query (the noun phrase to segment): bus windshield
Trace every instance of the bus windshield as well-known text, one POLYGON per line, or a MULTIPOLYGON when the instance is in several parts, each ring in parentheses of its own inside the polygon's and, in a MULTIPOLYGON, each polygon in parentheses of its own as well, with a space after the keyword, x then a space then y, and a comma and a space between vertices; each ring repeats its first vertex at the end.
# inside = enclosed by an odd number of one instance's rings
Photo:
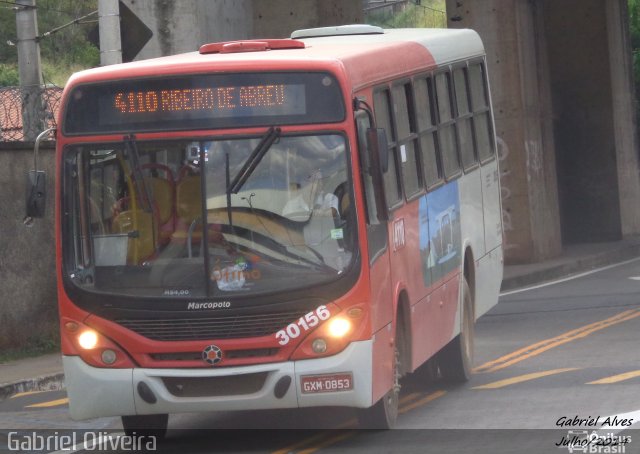
POLYGON ((228 138, 220 140, 137 141, 132 137, 122 143, 73 146, 65 153, 65 226, 63 238, 67 276, 77 285, 88 290, 139 296, 195 297, 200 296, 269 293, 318 284, 339 277, 351 265, 355 249, 355 212, 352 206, 345 140, 339 133, 272 137, 228 138))

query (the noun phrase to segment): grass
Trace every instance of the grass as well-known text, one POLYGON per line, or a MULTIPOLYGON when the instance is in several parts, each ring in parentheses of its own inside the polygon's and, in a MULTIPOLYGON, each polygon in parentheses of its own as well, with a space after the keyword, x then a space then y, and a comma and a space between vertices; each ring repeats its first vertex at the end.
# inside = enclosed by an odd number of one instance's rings
POLYGON ((393 14, 388 10, 371 11, 366 17, 366 23, 373 25, 377 25, 386 28, 447 28, 446 13, 446 6, 444 0, 422 0, 420 5, 409 3, 404 9, 393 14))
POLYGON ((46 354, 58 352, 60 348, 59 338, 55 337, 44 337, 30 338, 23 346, 16 348, 8 348, 0 351, 0 365, 8 362, 27 358, 40 356, 46 354))

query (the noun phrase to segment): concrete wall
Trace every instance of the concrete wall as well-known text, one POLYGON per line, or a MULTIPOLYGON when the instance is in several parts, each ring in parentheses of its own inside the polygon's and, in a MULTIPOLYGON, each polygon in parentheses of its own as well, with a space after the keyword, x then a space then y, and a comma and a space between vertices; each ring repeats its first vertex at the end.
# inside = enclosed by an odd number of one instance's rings
POLYGON ((197 51, 200 45, 211 42, 245 39, 251 36, 253 27, 252 18, 252 0, 129 0, 122 0, 153 32, 153 36, 134 59, 138 60, 193 51, 197 51))
POLYGON ((296 29, 355 23, 362 23, 363 17, 362 0, 179 0, 123 0, 126 5, 152 30, 154 34, 135 59, 139 60, 197 50, 204 43, 254 38, 272 38, 287 37, 296 29))
POLYGON ((615 137, 613 127, 613 109, 611 75, 605 6, 601 0, 545 0, 543 8, 547 46, 551 69, 550 73, 554 110, 554 127, 558 172, 559 197, 561 206, 562 238, 565 243, 592 241, 613 241, 621 238, 620 208, 618 193, 615 137))
POLYGON ((640 211, 636 208, 640 195, 640 186, 635 121, 626 0, 498 0, 472 1, 446 0, 450 27, 467 27, 476 29, 484 39, 491 82, 501 169, 502 196, 506 263, 533 262, 553 257, 561 253, 563 244, 617 240, 640 232, 640 211))
POLYGON ((637 206, 640 194, 640 168, 638 150, 639 145, 636 112, 636 96, 633 76, 632 53, 631 39, 629 31, 629 17, 627 4, 625 0, 605 2, 607 26, 607 34, 609 49, 609 66, 611 75, 613 114, 613 132, 615 140, 618 183, 618 193, 620 208, 621 232, 623 237, 637 235, 640 231, 640 211, 637 206))
POLYGON ((523 263, 542 260, 558 255, 561 251, 559 212, 555 174, 555 159, 553 137, 551 133, 551 101, 549 89, 546 52, 540 31, 541 19, 536 3, 525 0, 486 0, 479 2, 447 0, 447 12, 450 28, 472 28, 479 32, 485 44, 495 118, 501 176, 505 255, 507 263, 523 263), (451 21, 452 16, 459 20, 451 21))
POLYGON ((562 2, 544 0, 543 4, 547 50, 551 63, 551 82, 554 106, 555 134, 557 144, 559 195, 562 206, 562 231, 564 243, 617 240, 640 232, 640 211, 638 205, 640 186, 637 133, 634 104, 635 97, 632 71, 627 0, 566 0, 562 2))
POLYGON ((24 226, 22 221, 25 215, 26 174, 33 166, 33 145, 0 144, 0 186, 4 190, 0 202, 0 322, 0 348, 23 346, 26 342, 57 337, 58 329, 56 290, 54 224, 54 152, 51 146, 40 148, 39 167, 47 172, 48 195, 45 218, 36 220, 31 228, 24 226))
POLYGON ((299 29, 356 23, 363 23, 363 5, 361 0, 298 0, 294 1, 288 0, 253 0, 253 17, 254 29, 253 33, 255 37, 289 37, 292 31, 299 29))

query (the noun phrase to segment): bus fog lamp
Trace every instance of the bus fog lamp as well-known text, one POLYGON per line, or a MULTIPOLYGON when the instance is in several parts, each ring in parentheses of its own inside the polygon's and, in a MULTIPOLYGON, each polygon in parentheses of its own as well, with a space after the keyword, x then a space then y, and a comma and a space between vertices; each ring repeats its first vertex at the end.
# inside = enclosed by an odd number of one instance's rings
POLYGON ((92 331, 85 331, 78 336, 78 342, 81 348, 88 350, 95 348, 98 342, 98 337, 96 332, 92 331))
POLYGON ((106 349, 102 352, 101 357, 102 360, 105 364, 109 365, 113 364, 116 361, 117 357, 116 352, 110 349, 106 349))
POLYGON ((318 338, 313 341, 312 345, 312 349, 314 353, 319 354, 325 353, 327 350, 327 344, 325 340, 321 338, 318 338))
POLYGON ((351 329, 351 323, 348 319, 342 318, 334 318, 329 323, 328 329, 330 336, 336 338, 340 338, 345 336, 351 329))

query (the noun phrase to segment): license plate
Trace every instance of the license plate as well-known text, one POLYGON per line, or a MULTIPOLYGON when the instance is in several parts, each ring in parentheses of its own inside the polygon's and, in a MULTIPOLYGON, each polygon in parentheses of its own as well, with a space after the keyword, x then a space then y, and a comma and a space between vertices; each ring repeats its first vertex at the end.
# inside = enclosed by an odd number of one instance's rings
POLYGON ((335 374, 312 376, 305 376, 301 377, 301 383, 302 393, 307 394, 313 393, 334 392, 348 391, 353 389, 353 377, 351 373, 343 373, 339 374, 335 374))

